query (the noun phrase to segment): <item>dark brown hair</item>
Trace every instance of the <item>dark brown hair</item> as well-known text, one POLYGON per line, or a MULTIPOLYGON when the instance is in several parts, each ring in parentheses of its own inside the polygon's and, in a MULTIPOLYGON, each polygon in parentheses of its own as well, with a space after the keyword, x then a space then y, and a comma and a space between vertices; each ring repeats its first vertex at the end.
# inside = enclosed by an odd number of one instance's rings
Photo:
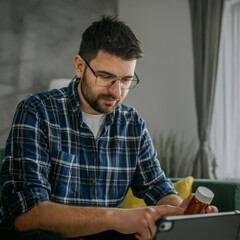
POLYGON ((90 61, 95 58, 99 50, 102 50, 109 53, 126 60, 138 59, 142 57, 143 53, 140 47, 140 41, 136 37, 132 31, 129 26, 127 26, 124 22, 117 20, 115 16, 111 15, 108 15, 103 17, 101 21, 93 22, 91 26, 86 29, 82 36, 82 40, 79 51, 79 55, 90 61))

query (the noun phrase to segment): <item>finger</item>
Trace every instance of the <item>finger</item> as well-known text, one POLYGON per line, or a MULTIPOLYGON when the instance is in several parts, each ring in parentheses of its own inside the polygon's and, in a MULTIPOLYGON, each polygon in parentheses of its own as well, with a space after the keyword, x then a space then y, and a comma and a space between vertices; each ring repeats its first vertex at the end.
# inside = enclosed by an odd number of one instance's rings
POLYGON ((215 206, 210 205, 210 207, 209 205, 206 209, 206 213, 218 213, 218 208, 215 206))
POLYGON ((156 226, 154 221, 150 221, 148 224, 148 228, 150 233, 151 240, 152 238, 153 237, 155 232, 156 226))
POLYGON ((135 234, 135 238, 139 239, 140 240, 141 240, 141 234, 137 233, 135 234))
POLYGON ((180 206, 181 208, 186 209, 188 206, 190 202, 194 196, 193 192, 192 194, 191 194, 185 199, 183 201, 180 206))
POLYGON ((135 234, 135 237, 140 240, 151 239, 151 234, 149 229, 146 225, 146 229, 141 232, 135 234))
POLYGON ((157 228, 155 224, 154 229, 152 234, 152 238, 155 237, 157 230, 157 228))
POLYGON ((160 206, 156 206, 155 208, 157 212, 157 219, 154 220, 156 220, 160 217, 164 215, 180 215, 184 213, 184 209, 181 209, 183 208, 167 205, 162 205, 160 206))

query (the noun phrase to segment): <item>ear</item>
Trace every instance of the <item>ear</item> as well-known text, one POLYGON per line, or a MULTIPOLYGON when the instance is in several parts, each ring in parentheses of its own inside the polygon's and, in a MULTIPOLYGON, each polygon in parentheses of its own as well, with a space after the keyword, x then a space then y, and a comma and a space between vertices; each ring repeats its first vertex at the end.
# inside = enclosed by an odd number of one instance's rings
POLYGON ((77 77, 80 78, 82 77, 84 70, 85 66, 85 62, 84 61, 81 57, 80 55, 76 55, 74 59, 74 66, 76 74, 77 77))

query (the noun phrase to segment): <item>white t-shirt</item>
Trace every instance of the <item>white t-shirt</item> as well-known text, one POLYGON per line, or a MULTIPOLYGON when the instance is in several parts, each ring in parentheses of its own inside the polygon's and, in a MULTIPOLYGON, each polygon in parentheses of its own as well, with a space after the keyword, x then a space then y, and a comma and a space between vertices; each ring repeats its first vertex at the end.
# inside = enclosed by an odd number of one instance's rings
POLYGON ((82 111, 83 120, 88 126, 93 133, 93 134, 95 138, 96 139, 100 137, 101 133, 102 132, 106 117, 107 114, 103 114, 97 115, 90 114, 83 112, 82 111))

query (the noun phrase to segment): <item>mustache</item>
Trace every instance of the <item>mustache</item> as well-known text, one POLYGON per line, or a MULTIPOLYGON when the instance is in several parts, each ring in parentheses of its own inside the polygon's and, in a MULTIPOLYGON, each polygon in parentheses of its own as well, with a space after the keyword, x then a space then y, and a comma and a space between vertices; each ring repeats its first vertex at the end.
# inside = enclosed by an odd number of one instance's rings
POLYGON ((119 101, 120 99, 120 98, 115 97, 111 95, 102 94, 98 97, 103 98, 105 98, 106 99, 119 101))

